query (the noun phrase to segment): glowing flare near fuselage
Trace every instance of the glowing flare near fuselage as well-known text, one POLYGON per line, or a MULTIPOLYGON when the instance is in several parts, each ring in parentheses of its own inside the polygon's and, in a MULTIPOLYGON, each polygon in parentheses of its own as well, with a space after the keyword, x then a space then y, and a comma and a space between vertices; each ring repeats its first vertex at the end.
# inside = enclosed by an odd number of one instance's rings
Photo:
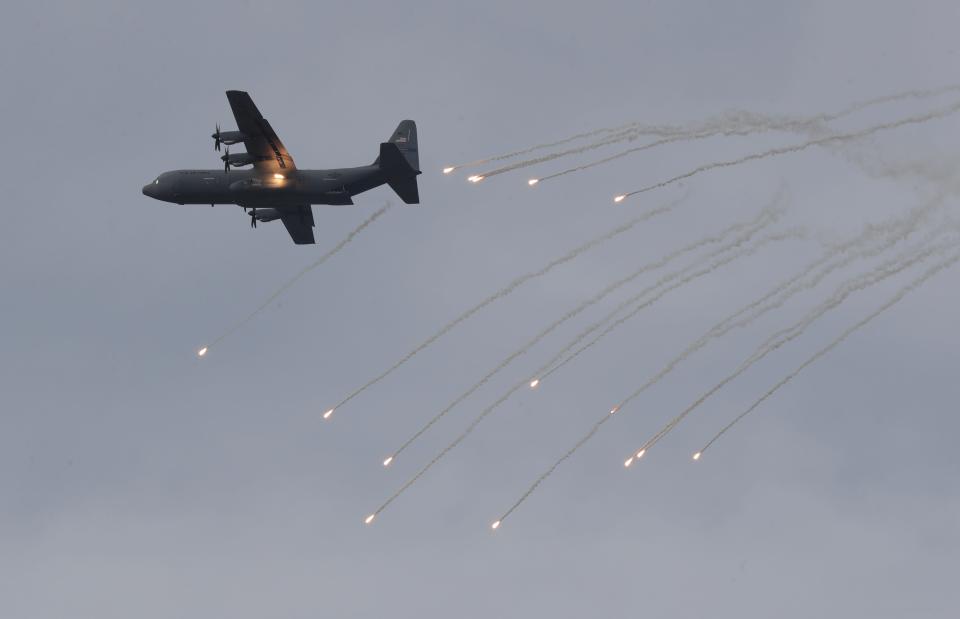
POLYGON ((272 177, 276 180, 284 180, 285 178, 283 174, 278 173, 274 173, 272 177))
POLYGON ((207 346, 200 348, 197 352, 197 356, 201 358, 205 356, 209 350, 207 346))
POLYGON ((331 408, 324 413, 322 417, 326 420, 330 418, 333 414, 335 409, 331 408))
POLYGON ((383 462, 383 466, 386 467, 390 466, 390 465, 394 459, 394 456, 390 455, 392 456, 387 457, 383 462))
POLYGON ((374 513, 369 515, 364 519, 364 524, 368 525, 372 523, 377 515, 374 513))

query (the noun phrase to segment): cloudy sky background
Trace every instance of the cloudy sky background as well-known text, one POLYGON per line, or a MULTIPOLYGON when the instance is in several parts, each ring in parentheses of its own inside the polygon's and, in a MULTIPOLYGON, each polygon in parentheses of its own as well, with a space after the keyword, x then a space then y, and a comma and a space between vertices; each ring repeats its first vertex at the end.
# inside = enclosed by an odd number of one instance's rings
MULTIPOLYGON (((488 525, 606 409, 719 319, 817 255, 817 238, 836 240, 924 202, 957 167, 957 116, 880 135, 841 151, 817 150, 718 172, 613 207, 610 198, 703 164, 798 140, 785 134, 679 144, 528 189, 524 171, 473 186, 438 172, 443 166, 633 120, 685 123, 735 108, 805 116, 882 94, 956 83, 959 9, 955 2, 751 2, 442 3, 438 2, 31 3, 8 7, 0 26, 5 216, 0 231, 0 616, 14 618, 551 616, 954 617, 960 598, 960 478, 956 325, 960 271, 945 272, 804 374, 693 466, 689 453, 784 374, 888 297, 906 277, 858 295, 711 400, 628 474, 621 459, 733 367, 765 337, 816 304, 842 277, 704 350, 618 417, 492 536, 488 525), (355 207, 315 207, 317 247, 295 247, 277 222, 253 230, 237 207, 171 206, 143 197, 139 188, 163 170, 220 165, 208 134, 233 124, 223 91, 248 89, 302 168, 367 164, 401 118, 417 119, 421 144, 420 206, 405 207, 384 187, 359 196, 355 207), (756 213, 786 186, 790 223, 811 227, 813 239, 779 244, 673 293, 542 387, 514 398, 368 528, 360 521, 461 430, 471 417, 608 308, 596 308, 565 327, 449 416, 387 472, 378 463, 415 429, 546 323, 645 261, 756 213), (483 296, 635 214, 686 192, 683 205, 536 281, 472 319, 324 423, 319 414, 483 296), (397 205, 336 257, 200 362, 192 355, 388 200, 397 205), (929 178, 877 175, 915 163, 929 178)), ((855 129, 944 104, 949 98, 874 108, 838 125, 855 129)), ((538 168, 538 175, 565 168, 572 158, 538 168)))

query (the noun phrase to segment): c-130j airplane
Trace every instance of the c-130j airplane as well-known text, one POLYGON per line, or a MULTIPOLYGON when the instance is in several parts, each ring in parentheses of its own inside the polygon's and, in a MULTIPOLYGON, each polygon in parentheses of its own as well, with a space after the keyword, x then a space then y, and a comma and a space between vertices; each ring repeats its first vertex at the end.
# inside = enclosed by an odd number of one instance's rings
POLYGON ((231 154, 228 147, 222 158, 224 170, 180 170, 165 172, 142 188, 147 197, 178 204, 234 204, 250 210, 251 226, 255 228, 258 221, 265 222, 280 219, 296 244, 314 244, 314 221, 311 205, 351 205, 353 196, 384 184, 389 185, 406 204, 419 204, 416 176, 420 174, 416 125, 411 119, 402 121, 388 141, 380 144, 379 156, 372 164, 358 167, 323 170, 298 169, 288 151, 246 92, 231 90, 226 93, 238 127, 238 131, 220 131, 219 124, 212 136, 217 151, 221 144, 229 145, 243 142, 247 152, 231 154), (232 167, 252 165, 252 171, 231 171, 232 167))

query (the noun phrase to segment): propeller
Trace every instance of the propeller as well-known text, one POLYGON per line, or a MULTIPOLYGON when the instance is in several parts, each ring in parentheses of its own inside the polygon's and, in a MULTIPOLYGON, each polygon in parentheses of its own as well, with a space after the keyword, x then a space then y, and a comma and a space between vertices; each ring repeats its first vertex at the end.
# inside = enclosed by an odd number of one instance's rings
POLYGON ((224 169, 225 173, 228 173, 230 169, 230 159, 229 146, 226 146, 224 150, 225 150, 225 154, 222 158, 224 162, 224 169))
POLYGON ((250 214, 251 218, 251 228, 256 228, 257 226, 256 208, 252 208, 249 214, 250 214))
POLYGON ((211 136, 215 141, 215 150, 220 152, 221 141, 221 137, 219 123, 216 124, 216 129, 215 133, 211 136))

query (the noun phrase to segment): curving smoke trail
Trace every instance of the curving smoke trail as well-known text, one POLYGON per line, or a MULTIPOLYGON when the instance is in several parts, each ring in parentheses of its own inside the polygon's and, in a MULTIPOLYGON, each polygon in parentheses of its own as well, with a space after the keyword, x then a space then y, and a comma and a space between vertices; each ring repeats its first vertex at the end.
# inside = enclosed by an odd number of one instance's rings
MULTIPOLYGON (((514 385, 474 418, 464 431, 459 435, 389 497, 368 518, 370 522, 413 485, 425 474, 472 433, 480 423, 517 392, 529 384, 528 379, 525 378, 514 385)), ((796 238, 803 235, 795 232, 780 233, 759 239, 756 245, 761 245, 787 238, 796 238)), ((689 268, 672 274, 646 290, 648 294, 684 273, 689 275, 682 281, 691 281, 693 276, 688 274, 689 268)), ((727 251, 734 250, 745 243, 761 229, 756 227, 728 245, 727 251)), ((711 272, 723 264, 730 262, 732 258, 727 257, 716 261, 713 265, 698 272, 701 276, 711 272)), ((679 286, 675 285, 661 291, 643 303, 647 308, 669 291, 679 286)), ((541 371, 551 367, 560 357, 556 355, 542 367, 541 371)), ((733 252, 738 256, 748 253, 749 248, 733 252)))
MULTIPOLYGON (((754 220, 735 224, 718 233, 698 240, 678 249, 655 261, 643 265, 630 274, 606 286, 590 298, 581 303, 544 328, 503 360, 427 422, 385 460, 383 465, 388 466, 437 422, 488 382, 513 361, 527 352, 544 338, 562 325, 624 286, 634 281, 645 274, 664 267, 683 256, 706 246, 721 243, 736 233, 747 232, 742 237, 699 260, 696 264, 704 262, 715 254, 724 252, 773 222, 780 217, 780 212, 773 207, 767 207, 754 220)), ((646 289, 631 299, 631 303, 657 288, 658 284, 646 289)))
POLYGON ((388 211, 393 205, 389 202, 372 214, 336 245, 316 260, 308 265, 288 280, 262 302, 255 310, 211 341, 211 343, 201 349, 200 356, 205 356, 207 351, 243 327, 270 306, 274 301, 306 275, 323 264, 342 250, 358 235, 366 228, 388 211))
POLYGON ((517 277, 504 287, 485 298, 446 324, 403 356, 388 368, 353 391, 332 408, 324 412, 324 418, 328 420, 334 411, 384 379, 449 332, 489 305, 507 296, 523 285, 532 280, 545 275, 557 267, 573 260, 583 254, 631 230, 638 225, 660 215, 670 212, 686 199, 685 195, 669 203, 635 217, 611 230, 580 245, 536 270, 517 277))
MULTIPOLYGON (((746 326, 764 314, 783 305, 789 298, 801 291, 813 288, 828 274, 849 264, 855 260, 873 257, 891 248, 896 244, 905 240, 920 227, 943 202, 939 198, 912 210, 903 217, 876 225, 869 225, 857 237, 832 247, 822 256, 759 298, 739 309, 720 321, 673 359, 625 400, 600 417, 580 439, 533 482, 519 498, 500 518, 499 523, 509 516, 537 490, 539 486, 593 437, 607 421, 627 403, 661 380, 681 363, 714 339, 721 337, 734 328, 746 326), (839 255, 843 259, 835 260, 839 255)), ((544 379, 569 361, 569 356, 564 362, 556 366, 544 375, 544 379)), ((929 241, 939 235, 940 229, 929 241)))
POLYGON ((909 125, 922 123, 945 117, 960 111, 960 101, 930 112, 876 125, 853 132, 835 134, 792 145, 776 148, 735 159, 705 164, 685 173, 643 188, 618 195, 617 201, 657 189, 662 188, 711 170, 736 166, 753 161, 799 152, 817 146, 828 146, 841 144, 873 135, 879 132, 886 131, 909 125))
POLYGON ((696 132, 677 131, 657 141, 624 150, 598 160, 570 168, 538 178, 538 183, 593 168, 630 155, 674 142, 696 140, 719 136, 727 137, 744 136, 756 133, 782 131, 808 134, 812 137, 825 137, 833 133, 827 124, 874 106, 912 98, 919 99, 934 97, 960 90, 960 84, 937 89, 909 91, 880 97, 855 103, 837 112, 820 114, 802 118, 770 116, 745 112, 739 112, 723 116, 714 121, 707 121, 704 128, 696 132))
POLYGON ((731 111, 691 125, 648 125, 639 122, 577 135, 555 143, 541 145, 499 157, 480 160, 444 169, 449 171, 469 165, 479 165, 567 143, 581 138, 608 133, 607 137, 595 142, 513 163, 476 175, 482 179, 624 142, 632 142, 643 136, 655 136, 663 138, 652 143, 629 149, 598 161, 546 176, 536 180, 543 181, 597 166, 631 154, 673 142, 704 139, 720 135, 729 136, 746 135, 759 132, 784 131, 808 134, 822 137, 832 132, 826 124, 874 106, 910 99, 925 99, 939 96, 960 90, 960 85, 950 85, 938 89, 914 90, 882 96, 854 103, 838 111, 803 117, 775 116, 740 110, 731 111))
POLYGON ((719 439, 745 417, 751 413, 799 374, 805 369, 826 355, 842 343, 851 335, 867 325, 876 318, 898 303, 909 294, 942 271, 951 267, 960 260, 960 254, 955 254, 949 258, 935 265, 920 276, 902 288, 890 299, 873 312, 846 330, 834 340, 809 358, 760 397, 749 407, 714 435, 696 454, 697 459, 719 439))
MULTIPOLYGON (((642 392, 660 380, 680 363, 713 339, 720 337, 735 328, 745 327, 765 314, 781 307, 792 297, 804 291, 814 288, 832 273, 849 265, 857 260, 875 257, 907 238, 943 203, 943 196, 938 196, 928 203, 911 211, 903 218, 899 218, 883 224, 869 226, 856 238, 831 248, 822 256, 791 277, 776 286, 766 294, 742 308, 713 327, 673 361, 641 387, 638 391, 642 392), (858 251, 850 251, 859 247, 858 251)), ((576 351, 562 360, 541 377, 545 379, 565 366, 636 314, 632 312, 617 320, 576 351)), ((942 228, 934 231, 928 242, 944 232, 942 228)))
POLYGON ((957 242, 955 238, 951 240, 920 249, 907 250, 896 257, 885 262, 877 268, 849 280, 840 285, 830 297, 794 324, 776 333, 762 344, 731 373, 702 395, 643 444, 634 457, 640 457, 665 436, 693 411, 709 398, 766 356, 801 335, 814 322, 829 311, 843 303, 851 294, 879 283, 932 257, 954 248, 957 242))

